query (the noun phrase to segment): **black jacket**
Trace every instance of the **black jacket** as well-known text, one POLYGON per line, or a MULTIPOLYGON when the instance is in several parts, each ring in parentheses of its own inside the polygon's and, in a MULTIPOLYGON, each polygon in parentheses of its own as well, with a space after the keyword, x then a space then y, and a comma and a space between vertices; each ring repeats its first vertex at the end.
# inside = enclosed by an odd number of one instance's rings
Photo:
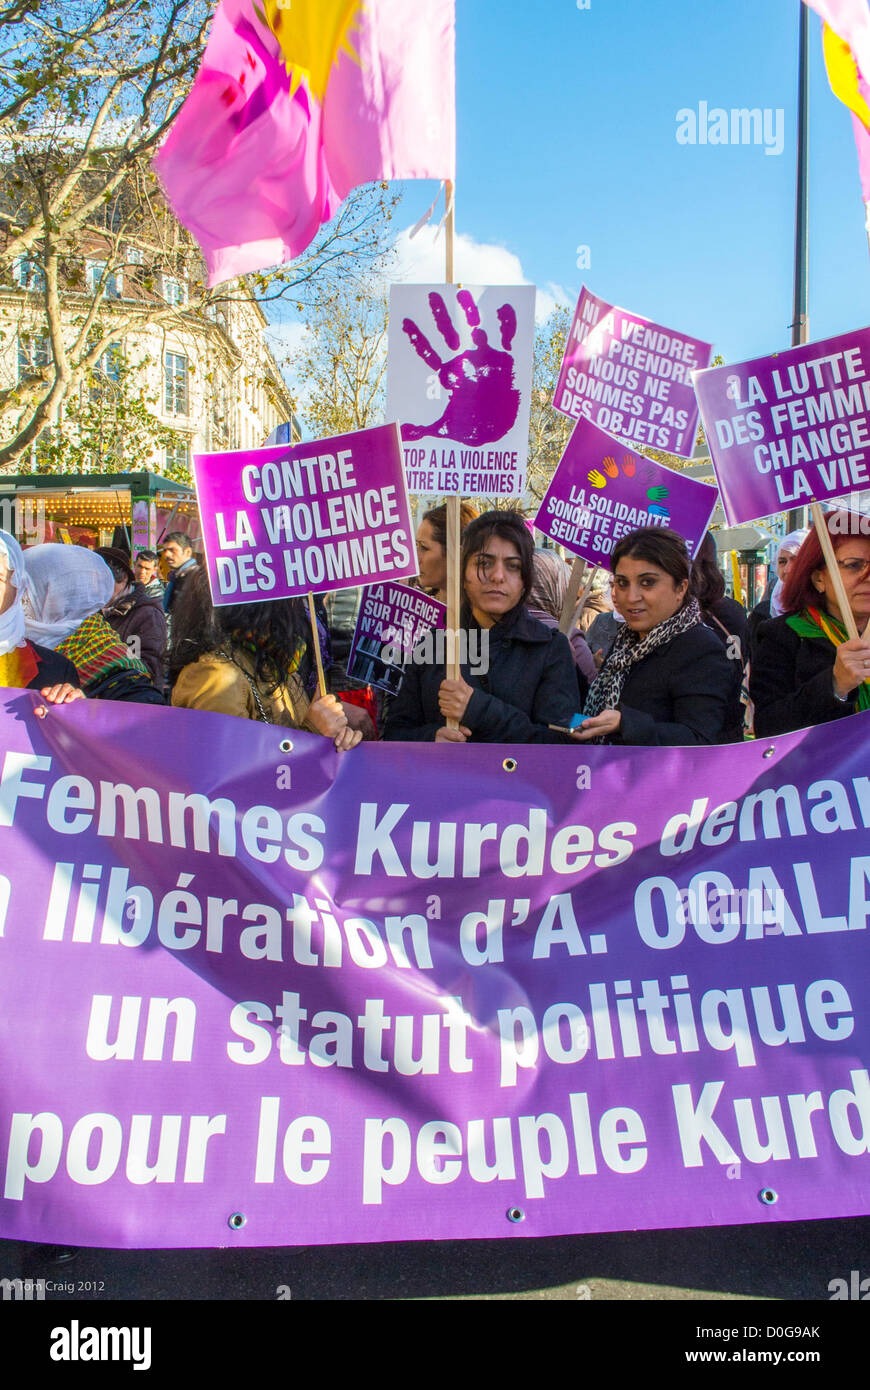
POLYGON ((719 742, 739 742, 743 741, 744 709, 741 698, 745 666, 749 657, 749 628, 747 614, 742 605, 728 596, 724 596, 703 613, 704 621, 722 643, 728 657, 731 671, 732 686, 724 730, 719 742))
MULTIPOLYGON (((526 744, 567 742, 568 738, 549 729, 548 724, 566 726, 578 709, 578 685, 571 647, 564 635, 543 625, 520 606, 489 630, 489 667, 485 675, 473 675, 464 664, 461 669, 462 678, 475 690, 460 723, 471 729, 473 742, 526 744)), ((411 662, 405 668, 403 682, 389 712, 384 738, 389 741, 434 741, 437 730, 446 724, 438 706, 438 692, 445 675, 444 665, 421 665, 411 662)), ((473 620, 466 618, 467 627, 473 626, 473 620)))
POLYGON ((53 686, 66 683, 75 688, 80 688, 80 681, 75 666, 62 654, 34 643, 29 643, 38 661, 37 673, 28 685, 27 689, 40 690, 53 686))
POLYGON ((620 732, 610 741, 629 745, 689 745, 716 744, 722 740, 733 682, 732 666, 720 641, 708 627, 700 624, 674 638, 631 667, 623 686, 618 707, 622 715, 620 732))
POLYGON ((167 640, 167 623, 160 599, 149 597, 144 586, 137 581, 111 608, 104 610, 106 620, 127 646, 131 648, 131 654, 144 662, 157 688, 162 688, 165 680, 164 671, 167 640))
POLYGON ((838 701, 833 692, 833 668, 837 655, 833 644, 820 634, 819 639, 802 638, 789 627, 785 616, 761 624, 758 629, 750 673, 750 694, 755 706, 754 728, 757 737, 768 737, 829 722, 854 713, 857 690, 851 692, 846 703, 838 701))

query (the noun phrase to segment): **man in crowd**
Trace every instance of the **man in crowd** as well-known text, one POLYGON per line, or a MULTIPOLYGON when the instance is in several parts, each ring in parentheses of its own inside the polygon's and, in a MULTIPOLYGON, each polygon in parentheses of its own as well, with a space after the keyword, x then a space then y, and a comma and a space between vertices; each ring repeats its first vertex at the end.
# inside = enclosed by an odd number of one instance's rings
POLYGON ((141 550, 134 559, 133 567, 136 581, 142 585, 148 598, 158 600, 161 604, 165 587, 158 573, 158 556, 156 552, 149 550, 141 550))
POLYGON ((187 579, 197 567, 197 563, 189 536, 185 532, 174 531, 167 535, 161 548, 170 572, 163 596, 163 610, 170 615, 187 579))
POLYGON ((144 663, 156 687, 162 691, 165 681, 164 668, 167 640, 167 624, 160 600, 149 596, 141 582, 135 578, 126 552, 116 548, 102 547, 97 552, 111 569, 115 583, 112 599, 102 612, 109 624, 130 649, 132 655, 144 663))

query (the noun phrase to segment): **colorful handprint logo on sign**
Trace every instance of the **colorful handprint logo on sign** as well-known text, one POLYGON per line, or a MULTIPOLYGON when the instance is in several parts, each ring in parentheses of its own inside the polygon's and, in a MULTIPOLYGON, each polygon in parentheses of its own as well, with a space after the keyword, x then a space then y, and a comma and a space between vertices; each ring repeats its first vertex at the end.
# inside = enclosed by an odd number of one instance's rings
POLYGON ((453 356, 444 361, 417 323, 409 318, 404 319, 402 327, 417 355, 435 372, 449 399, 440 418, 430 424, 402 424, 402 435, 406 441, 435 436, 474 446, 497 442, 510 432, 517 420, 520 404, 520 393, 515 386, 515 363, 511 350, 517 330, 517 315, 512 305, 506 302, 496 311, 502 351, 490 345, 488 333, 482 328, 479 309, 469 291, 460 289, 456 297, 470 328, 473 347, 460 352, 461 340, 441 294, 433 291, 428 298, 436 328, 453 356))
MULTIPOLYGON (((646 488, 647 508, 650 515, 668 521, 669 511, 665 503, 669 493, 669 487, 653 482, 658 475, 650 462, 645 462, 641 470, 641 477, 637 479, 640 484, 653 483, 646 488)), ((587 474, 587 480, 593 488, 606 489, 609 480, 619 479, 620 469, 613 456, 604 456, 599 467, 592 468, 587 474)), ((621 469, 623 476, 627 478, 636 478, 638 460, 630 455, 626 454, 622 456, 621 469)))

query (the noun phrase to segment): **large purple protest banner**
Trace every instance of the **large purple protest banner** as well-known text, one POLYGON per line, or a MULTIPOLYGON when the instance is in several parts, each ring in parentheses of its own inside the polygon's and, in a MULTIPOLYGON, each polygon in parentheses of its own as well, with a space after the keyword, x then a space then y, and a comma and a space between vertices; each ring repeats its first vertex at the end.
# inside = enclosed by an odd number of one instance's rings
POLYGON ((35 694, 5 690, 0 701, 0 1235, 15 1239, 117 1247, 267 1245, 527 1235, 839 1217, 870 1211, 870 1006, 867 1001, 870 792, 865 756, 870 714, 778 739, 716 749, 369 745, 340 756, 329 740, 211 714, 84 701, 34 718, 35 694))
POLYGON ((859 330, 736 365, 701 371, 694 379, 705 431, 727 518, 733 524, 767 516, 787 508, 846 495, 870 486, 867 451, 870 446, 870 329, 859 330))
MULTIPOLYGON (((367 587, 362 593, 356 625, 347 662, 347 672, 351 678, 395 694, 401 686, 404 665, 413 659, 415 648, 420 640, 433 630, 444 630, 447 606, 418 589, 396 584, 380 584, 367 587)), ((431 662, 436 656, 433 639, 427 650, 420 653, 421 659, 431 662)))
POLYGON ((628 450, 616 439, 585 420, 580 420, 573 431, 533 523, 538 530, 591 564, 604 565, 616 542, 632 530, 644 526, 670 527, 682 534, 693 557, 705 534, 717 500, 717 489, 628 450))
POLYGON ((240 604, 335 590, 372 582, 413 576, 417 570, 412 526, 398 430, 395 426, 384 426, 296 446, 280 445, 256 450, 194 455, 194 471, 211 592, 216 605, 240 604))
POLYGON ((709 366, 712 345, 661 326, 600 299, 583 287, 567 342, 553 403, 555 409, 575 419, 586 419, 635 446, 644 445, 686 458, 692 455, 698 420, 698 408, 692 384, 692 372, 709 366))

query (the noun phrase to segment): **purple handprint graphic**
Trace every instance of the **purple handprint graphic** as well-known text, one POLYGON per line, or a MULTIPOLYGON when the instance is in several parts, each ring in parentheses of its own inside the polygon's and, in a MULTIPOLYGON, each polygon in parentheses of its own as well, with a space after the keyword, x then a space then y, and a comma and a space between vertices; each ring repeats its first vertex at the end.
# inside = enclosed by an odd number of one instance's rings
POLYGON ((411 318, 404 319, 402 327, 418 356, 435 371, 449 398, 441 418, 430 424, 407 424, 402 426, 402 438, 407 441, 436 436, 475 446, 498 442, 509 432, 517 421, 521 395, 515 385, 514 360, 511 349, 517 329, 517 314, 511 304, 504 304, 497 310, 502 352, 492 346, 482 326, 478 308, 468 290, 460 290, 456 296, 472 331, 473 348, 460 353, 461 340, 441 294, 432 291, 429 300, 436 328, 454 357, 443 361, 418 325, 411 318))

